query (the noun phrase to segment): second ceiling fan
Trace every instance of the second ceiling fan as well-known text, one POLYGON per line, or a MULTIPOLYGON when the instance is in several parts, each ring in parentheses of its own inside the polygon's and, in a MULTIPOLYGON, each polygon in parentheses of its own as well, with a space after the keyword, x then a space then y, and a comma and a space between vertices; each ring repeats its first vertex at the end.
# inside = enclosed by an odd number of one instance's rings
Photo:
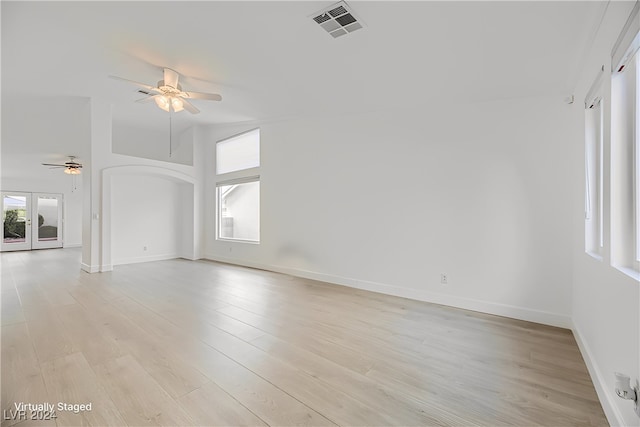
POLYGON ((216 101, 222 101, 222 95, 190 91, 183 91, 179 82, 179 74, 175 71, 169 68, 164 68, 163 75, 163 80, 158 81, 156 86, 146 84, 116 76, 108 76, 114 79, 125 81, 146 89, 138 91, 149 96, 136 101, 143 103, 154 100, 158 107, 168 112, 172 111, 177 112, 186 110, 193 114, 197 114, 201 111, 193 105, 188 99, 194 99, 216 101))

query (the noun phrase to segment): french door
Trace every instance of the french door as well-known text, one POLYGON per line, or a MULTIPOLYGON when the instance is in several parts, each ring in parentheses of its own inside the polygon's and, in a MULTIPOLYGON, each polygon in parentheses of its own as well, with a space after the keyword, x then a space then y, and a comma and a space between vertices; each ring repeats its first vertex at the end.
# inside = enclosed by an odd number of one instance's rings
POLYGON ((63 194, 18 192, 2 192, 2 207, 3 219, 2 240, 0 244, 0 251, 9 251, 52 248, 62 247, 63 203, 63 194))

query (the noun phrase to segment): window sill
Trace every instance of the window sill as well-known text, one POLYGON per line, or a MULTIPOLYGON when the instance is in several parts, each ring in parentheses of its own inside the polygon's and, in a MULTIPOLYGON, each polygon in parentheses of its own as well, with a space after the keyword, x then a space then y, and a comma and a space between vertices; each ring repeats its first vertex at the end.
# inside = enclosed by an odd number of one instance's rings
POLYGON ((247 240, 239 239, 222 238, 218 238, 215 240, 223 242, 246 243, 250 244, 259 245, 260 243, 260 241, 247 240))
POLYGON ((640 271, 637 270, 633 268, 628 267, 614 266, 615 269, 637 281, 640 282, 640 271))
POLYGON ((590 251, 586 251, 585 253, 591 257, 597 260, 598 261, 602 262, 603 260, 602 254, 601 256, 600 254, 590 251))

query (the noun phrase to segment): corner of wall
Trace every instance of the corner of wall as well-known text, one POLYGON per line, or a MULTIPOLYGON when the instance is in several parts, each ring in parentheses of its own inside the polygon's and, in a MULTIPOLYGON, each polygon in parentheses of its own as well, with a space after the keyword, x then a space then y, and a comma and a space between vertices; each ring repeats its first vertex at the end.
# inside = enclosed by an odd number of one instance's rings
POLYGON ((587 343, 583 337, 577 325, 574 323, 571 328, 580 351, 583 357, 598 397, 608 421, 611 426, 621 426, 625 425, 622 416, 617 407, 612 400, 611 392, 609 393, 604 377, 598 366, 594 356, 587 343))

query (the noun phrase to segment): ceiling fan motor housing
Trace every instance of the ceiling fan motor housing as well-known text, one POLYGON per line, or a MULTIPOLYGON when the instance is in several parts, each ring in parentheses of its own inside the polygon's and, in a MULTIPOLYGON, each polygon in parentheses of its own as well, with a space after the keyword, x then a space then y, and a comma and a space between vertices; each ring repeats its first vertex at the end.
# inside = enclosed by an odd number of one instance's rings
POLYGON ((176 95, 182 92, 182 88, 180 84, 177 84, 177 88, 169 85, 165 85, 165 84, 164 80, 159 80, 157 84, 158 89, 162 91, 163 93, 167 95, 172 94, 176 94, 176 95))

